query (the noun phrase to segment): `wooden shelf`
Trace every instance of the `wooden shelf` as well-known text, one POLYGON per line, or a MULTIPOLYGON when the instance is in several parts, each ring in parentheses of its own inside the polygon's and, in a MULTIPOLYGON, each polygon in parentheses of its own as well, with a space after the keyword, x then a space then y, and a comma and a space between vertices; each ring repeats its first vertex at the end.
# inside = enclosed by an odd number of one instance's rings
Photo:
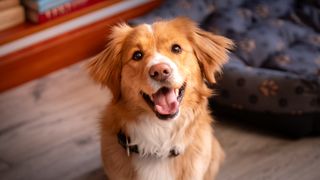
MULTIPOLYGON (((49 73, 60 68, 70 65, 84 59, 92 56, 101 51, 106 43, 106 37, 109 27, 114 24, 122 21, 126 21, 132 18, 142 15, 161 4, 161 0, 156 0, 147 2, 144 4, 124 12, 117 14, 95 23, 58 36, 56 37, 28 47, 10 54, 0 57, 0 92, 16 86, 49 73)), ((58 19, 54 22, 41 25, 38 27, 31 26, 28 24, 16 28, 17 33, 15 36, 13 32, 0 32, 1 43, 9 42, 24 36, 41 30, 71 19, 73 17, 69 17, 64 19, 58 19)), ((110 4, 120 1, 114 0, 110 4)), ((79 14, 75 14, 74 17, 79 16, 79 14)))

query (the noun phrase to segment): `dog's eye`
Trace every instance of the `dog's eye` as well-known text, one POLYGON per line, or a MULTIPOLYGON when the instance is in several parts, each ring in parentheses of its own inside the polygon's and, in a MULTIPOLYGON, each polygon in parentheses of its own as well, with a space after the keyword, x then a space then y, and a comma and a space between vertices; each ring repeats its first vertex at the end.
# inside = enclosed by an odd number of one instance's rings
POLYGON ((143 53, 142 52, 138 50, 139 51, 135 51, 133 54, 132 59, 136 61, 138 61, 142 59, 143 57, 143 53))
POLYGON ((173 44, 171 48, 171 50, 172 52, 177 54, 181 53, 182 49, 181 49, 180 45, 176 44, 173 44))

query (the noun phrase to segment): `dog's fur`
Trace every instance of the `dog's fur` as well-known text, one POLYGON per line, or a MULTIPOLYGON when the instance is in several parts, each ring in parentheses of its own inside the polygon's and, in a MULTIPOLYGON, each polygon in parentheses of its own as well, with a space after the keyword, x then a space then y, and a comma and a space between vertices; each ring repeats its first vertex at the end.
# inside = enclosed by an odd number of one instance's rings
MULTIPOLYGON (((101 152, 106 174, 112 180, 126 179, 131 180, 191 180, 214 179, 224 155, 223 151, 214 136, 211 124, 213 120, 208 109, 208 97, 213 94, 205 83, 215 83, 215 74, 228 59, 228 49, 232 48, 233 44, 231 40, 202 30, 191 21, 185 18, 177 18, 172 20, 157 22, 151 25, 144 24, 134 27, 122 24, 113 27, 109 37, 109 42, 105 50, 92 59, 89 64, 89 70, 91 75, 96 81, 110 89, 113 95, 113 99, 104 112, 101 124, 101 152), (155 114, 157 110, 150 107, 142 95, 143 92, 151 97, 162 87, 169 89, 179 89, 185 84, 184 96, 181 102, 176 103, 178 107, 177 114, 166 118, 161 118, 155 114), (149 76, 151 67, 163 63, 172 70, 169 78, 162 81, 158 81, 149 76), (125 149, 118 142, 117 135, 118 131, 123 131, 131 140, 131 144, 138 145, 140 154, 132 153, 128 157, 125 149), (144 56, 138 60, 134 60, 133 54, 138 51, 144 56), (174 44, 181 45, 181 51, 176 52, 172 50, 174 44), (169 157, 171 149, 180 154, 176 157, 169 157)), ((177 110, 170 106, 171 110, 177 110)))

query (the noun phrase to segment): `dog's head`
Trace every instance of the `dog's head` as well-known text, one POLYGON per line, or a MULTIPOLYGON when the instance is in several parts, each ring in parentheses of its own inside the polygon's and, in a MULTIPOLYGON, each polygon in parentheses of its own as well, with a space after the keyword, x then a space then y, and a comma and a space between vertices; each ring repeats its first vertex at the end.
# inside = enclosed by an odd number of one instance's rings
POLYGON ((202 100, 206 98, 211 94, 204 82, 215 83, 215 79, 214 75, 228 59, 227 53, 233 44, 231 40, 199 29, 193 22, 185 18, 177 18, 172 20, 157 22, 151 25, 144 24, 135 27, 131 27, 125 24, 114 26, 111 31, 106 49, 90 61, 89 66, 90 72, 94 79, 103 85, 109 87, 113 95, 113 103, 117 103, 121 102, 126 105, 141 112, 147 112, 155 114, 160 119, 172 119, 177 116, 183 104, 189 105, 193 103, 195 106, 202 100))

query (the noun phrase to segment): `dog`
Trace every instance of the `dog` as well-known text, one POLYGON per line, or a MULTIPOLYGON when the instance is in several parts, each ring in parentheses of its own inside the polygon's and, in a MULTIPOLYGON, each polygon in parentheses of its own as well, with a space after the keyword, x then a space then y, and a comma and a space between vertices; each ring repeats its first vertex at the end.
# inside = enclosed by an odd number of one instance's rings
POLYGON ((215 75, 228 60, 228 52, 233 48, 233 43, 230 39, 217 35, 212 34, 199 28, 196 23, 186 18, 180 17, 175 19, 159 21, 152 24, 143 24, 132 27, 124 23, 112 26, 106 49, 90 60, 88 66, 89 72, 93 79, 103 86, 107 86, 111 91, 113 96, 112 100, 103 112, 101 123, 101 153, 105 174, 112 180, 213 180, 224 157, 224 153, 213 133, 212 124, 213 120, 208 109, 208 99, 213 93, 206 84, 216 83, 215 75))

